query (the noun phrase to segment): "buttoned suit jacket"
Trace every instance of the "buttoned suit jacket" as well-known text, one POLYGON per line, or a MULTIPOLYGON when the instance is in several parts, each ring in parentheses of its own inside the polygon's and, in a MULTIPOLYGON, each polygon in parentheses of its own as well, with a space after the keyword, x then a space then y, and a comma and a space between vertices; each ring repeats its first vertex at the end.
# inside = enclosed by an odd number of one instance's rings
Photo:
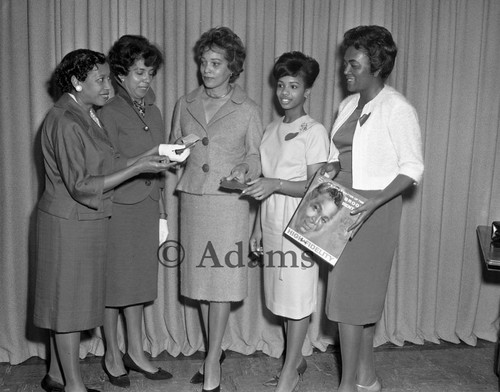
POLYGON ((126 163, 114 149, 103 128, 99 127, 91 118, 89 114, 68 94, 63 94, 46 116, 41 130, 41 140, 45 171, 45 189, 38 204, 38 209, 55 216, 66 219, 87 220, 102 219, 111 216, 113 190, 104 191, 104 175, 125 167, 126 163))
POLYGON ((176 190, 199 195, 208 194, 228 194, 219 189, 221 179, 228 176, 236 165, 243 163, 248 164, 249 170, 246 178, 254 179, 260 176, 261 168, 259 148, 263 133, 263 129, 260 110, 256 103, 249 98, 245 91, 237 85, 233 85, 233 91, 231 97, 207 123, 202 101, 203 87, 200 87, 178 100, 174 110, 170 142, 175 143, 180 138, 194 133, 202 140, 193 147, 180 176, 176 190))
MULTIPOLYGON (((159 108, 154 104, 155 96, 151 88, 143 99, 146 107, 146 114, 142 118, 137 108, 133 105, 132 100, 124 88, 119 83, 116 87, 116 95, 97 112, 104 126, 113 145, 123 157, 127 159, 141 154, 155 146, 165 142, 165 129, 163 119, 159 108)), ((121 204, 135 204, 149 197, 157 201, 160 197, 160 189, 164 187, 164 178, 161 173, 141 173, 116 187, 113 202, 121 204)))

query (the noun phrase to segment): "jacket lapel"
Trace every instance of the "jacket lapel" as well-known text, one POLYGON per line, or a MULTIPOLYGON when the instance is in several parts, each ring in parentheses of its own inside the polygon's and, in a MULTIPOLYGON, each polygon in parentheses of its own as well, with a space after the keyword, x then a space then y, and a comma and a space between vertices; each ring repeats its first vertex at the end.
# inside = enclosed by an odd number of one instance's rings
POLYGON ((230 114, 236 110, 236 108, 232 101, 231 100, 227 102, 216 112, 216 113, 212 118, 208 124, 212 124, 230 114))
POLYGON ((208 125, 206 121, 205 114, 201 98, 201 95, 203 87, 201 87, 190 93, 186 98, 187 105, 186 108, 187 110, 194 119, 199 123, 206 133, 208 125))
POLYGON ((187 110, 191 115, 203 128, 206 132, 209 124, 211 125, 235 111, 238 105, 242 104, 246 99, 246 93, 235 83, 233 93, 230 100, 223 105, 212 118, 208 124, 207 124, 202 102, 201 95, 203 92, 203 86, 201 86, 186 97, 187 105, 187 110))
POLYGON ((81 124, 84 128, 88 129, 89 135, 93 138, 98 139, 102 141, 111 147, 112 147, 111 143, 104 128, 101 128, 93 121, 88 113, 68 94, 64 94, 60 99, 57 104, 57 105, 70 111, 75 114, 78 118, 81 124))
POLYGON ((231 99, 224 105, 220 109, 214 116, 209 123, 211 124, 217 121, 234 112, 238 107, 238 105, 241 105, 247 98, 246 92, 237 84, 233 84, 233 88, 234 90, 232 94, 231 99))

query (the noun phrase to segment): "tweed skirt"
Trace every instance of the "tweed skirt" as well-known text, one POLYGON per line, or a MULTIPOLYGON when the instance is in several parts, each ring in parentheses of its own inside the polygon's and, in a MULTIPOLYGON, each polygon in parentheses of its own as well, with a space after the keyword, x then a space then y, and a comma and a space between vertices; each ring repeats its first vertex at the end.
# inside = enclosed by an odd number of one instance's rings
MULTIPOLYGON (((334 321, 355 325, 365 325, 377 322, 382 316, 390 273, 396 247, 398 242, 400 221, 402 206, 402 197, 398 196, 376 210, 347 245, 337 263, 329 272, 326 305, 326 313, 328 318, 334 321)), ((364 196, 371 197, 375 192, 371 191, 356 191, 364 196)))
POLYGON ((37 258, 34 315, 34 324, 39 327, 53 330, 60 333, 88 330, 102 325, 104 312, 105 269, 106 241, 109 219, 81 221, 68 219, 63 219, 38 210, 37 231, 37 258))
POLYGON ((219 302, 234 302, 243 300, 247 296, 248 286, 249 222, 249 205, 247 201, 239 198, 235 195, 204 195, 200 196, 181 192, 181 229, 180 242, 185 252, 185 257, 181 265, 181 295, 192 299, 219 302))
POLYGON ((159 202, 148 197, 141 202, 134 204, 113 204, 113 213, 110 223, 108 245, 108 255, 106 269, 106 307, 121 307, 154 301, 157 296, 158 276, 159 216, 159 202))

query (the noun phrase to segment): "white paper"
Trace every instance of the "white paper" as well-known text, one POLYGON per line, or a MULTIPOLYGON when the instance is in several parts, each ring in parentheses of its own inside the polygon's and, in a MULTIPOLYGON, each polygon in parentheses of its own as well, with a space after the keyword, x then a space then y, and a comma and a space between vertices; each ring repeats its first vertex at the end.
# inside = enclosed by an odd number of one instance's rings
POLYGON ((169 231, 168 228, 167 219, 163 218, 160 218, 159 221, 159 243, 160 245, 166 241, 168 236, 169 231))
POLYGON ((190 148, 185 149, 185 145, 181 144, 159 144, 159 155, 167 156, 171 162, 181 162, 185 161, 190 154, 190 148), (182 150, 182 152, 177 153, 178 150, 182 150))

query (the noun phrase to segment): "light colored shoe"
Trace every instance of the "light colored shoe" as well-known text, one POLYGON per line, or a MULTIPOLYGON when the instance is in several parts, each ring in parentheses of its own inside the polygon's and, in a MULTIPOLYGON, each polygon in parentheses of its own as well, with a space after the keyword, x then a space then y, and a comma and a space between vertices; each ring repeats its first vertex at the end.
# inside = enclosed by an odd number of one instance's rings
POLYGON ((374 383, 369 386, 365 386, 357 384, 356 385, 358 392, 380 392, 382 389, 382 387, 380 382, 377 378, 374 383))
MULTIPOLYGON (((301 381, 303 380, 303 376, 307 368, 307 364, 306 359, 302 358, 300 363, 298 367, 297 366, 297 371, 299 375, 299 380, 301 381)), ((280 372, 272 378, 263 383, 264 386, 269 387, 275 387, 278 385, 280 376, 280 372)))
POLYGON ((279 375, 275 375, 275 376, 268 380, 263 383, 264 386, 269 387, 276 387, 278 385, 279 379, 279 375))

